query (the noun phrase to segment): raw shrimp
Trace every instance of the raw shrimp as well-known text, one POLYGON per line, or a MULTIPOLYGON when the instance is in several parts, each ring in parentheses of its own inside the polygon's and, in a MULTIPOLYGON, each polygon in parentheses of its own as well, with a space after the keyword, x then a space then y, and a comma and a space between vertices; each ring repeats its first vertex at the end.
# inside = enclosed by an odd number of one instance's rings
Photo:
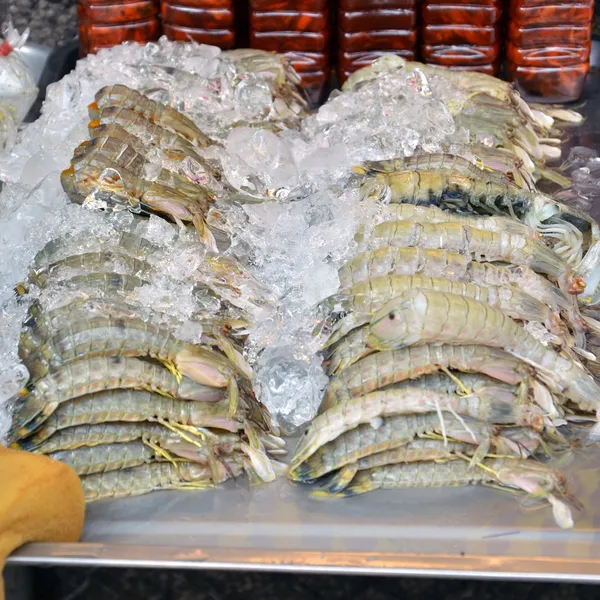
POLYGON ((172 188, 140 178, 123 168, 115 168, 111 162, 95 155, 92 160, 86 160, 79 163, 75 169, 73 165, 61 173, 61 183, 64 190, 73 202, 83 204, 88 197, 93 194, 104 202, 111 204, 124 205, 134 213, 153 212, 167 216, 181 226, 185 222, 191 222, 197 230, 200 240, 212 250, 217 250, 215 238, 206 225, 205 218, 208 207, 201 196, 192 198, 172 188))
POLYGON ((129 109, 141 114, 147 119, 175 132, 199 147, 205 147, 211 144, 210 138, 203 133, 191 120, 181 113, 170 107, 154 101, 125 85, 116 84, 111 86, 105 86, 96 93, 94 102, 88 106, 88 111, 91 119, 96 119, 100 110, 108 106, 112 106, 129 109))
MULTIPOLYGON (((421 487, 460 486, 482 483, 493 483, 523 491, 535 498, 544 498, 552 505, 554 517, 558 525, 563 528, 569 528, 573 526, 570 510, 565 500, 578 505, 567 489, 564 477, 554 469, 541 463, 510 458, 492 458, 483 460, 476 468, 472 468, 469 462, 464 460, 453 460, 441 463, 430 461, 405 464, 394 464, 361 471, 356 475, 349 486, 334 496, 341 497, 352 496, 377 489, 389 489, 421 487)), ((322 497, 327 493, 316 494, 322 497)))
POLYGON ((357 470, 362 470, 391 464, 395 464, 450 459, 460 454, 467 456, 471 455, 477 450, 475 446, 461 442, 449 442, 445 444, 443 440, 431 439, 415 439, 407 445, 367 456, 360 459, 357 464, 357 470))
POLYGON ((56 292, 56 289, 81 291, 86 293, 92 290, 104 295, 125 294, 133 291, 137 288, 148 284, 148 281, 132 275, 122 274, 112 272, 104 273, 90 273, 83 275, 77 275, 65 280, 56 281, 50 279, 44 289, 54 288, 51 290, 56 292))
POLYGON ((526 266, 512 267, 501 266, 494 264, 471 261, 469 257, 454 251, 419 247, 396 247, 389 246, 363 252, 351 260, 338 271, 342 290, 346 290, 357 284, 373 278, 388 275, 413 275, 418 274, 430 277, 443 277, 457 281, 465 281, 481 285, 502 285, 511 284, 524 292, 536 297, 555 311, 559 308, 568 308, 569 301, 561 290, 526 266))
POLYGON ((32 270, 37 271, 46 269, 53 264, 73 256, 73 249, 76 248, 86 253, 96 253, 107 250, 109 246, 115 252, 143 260, 154 254, 159 254, 160 248, 144 238, 128 232, 121 232, 115 240, 105 240, 91 236, 87 230, 82 234, 73 235, 68 234, 50 241, 34 256, 32 270))
POLYGON ((28 276, 28 282, 37 286, 42 289, 48 284, 49 279, 56 281, 62 281, 76 275, 85 276, 91 272, 100 273, 112 272, 124 275, 129 275, 142 278, 147 277, 151 274, 152 266, 146 262, 118 252, 113 250, 73 255, 52 263, 45 267, 36 269, 30 269, 28 276))
POLYGON ((488 447, 490 443, 499 448, 502 453, 516 452, 517 456, 521 455, 520 449, 514 444, 497 435, 497 427, 467 418, 459 420, 449 415, 443 415, 443 424, 436 412, 425 414, 413 414, 387 417, 382 419, 376 424, 362 424, 341 434, 333 440, 321 446, 304 461, 294 461, 288 475, 292 480, 310 482, 328 473, 371 454, 405 445, 416 438, 438 433, 444 429, 448 438, 457 441, 488 447))
MULTIPOLYGON (((63 429, 52 436, 34 450, 36 453, 47 454, 59 451, 73 450, 82 447, 94 447, 99 445, 125 443, 143 439, 157 443, 166 440, 174 435, 170 429, 158 423, 135 422, 131 423, 113 422, 115 423, 104 423, 83 425, 63 429)), ((197 429, 196 435, 200 441, 201 430, 197 429)))
POLYGON ((208 348, 190 344, 177 339, 167 330, 140 319, 125 319, 118 317, 98 317, 73 321, 46 340, 32 352, 20 352, 20 357, 32 375, 38 377, 43 376, 50 370, 55 369, 73 361, 88 357, 105 356, 149 356, 162 362, 177 374, 181 374, 201 384, 216 387, 226 387, 235 373, 234 366, 223 356, 208 348))
POLYGON ((108 105, 103 107, 92 107, 90 114, 91 121, 88 125, 88 130, 92 139, 109 133, 115 137, 119 137, 127 142, 133 135, 141 144, 162 149, 168 152, 180 152, 182 157, 189 156, 195 160, 202 160, 197 147, 184 137, 163 127, 159 123, 148 120, 143 114, 122 106, 112 106, 108 105), (127 136, 122 136, 121 131, 126 132, 127 136))
POLYGON ((159 394, 137 390, 110 390, 100 392, 62 403, 46 421, 30 436, 20 441, 17 446, 26 450, 33 450, 58 431, 80 425, 93 425, 102 423, 119 422, 167 421, 171 423, 189 426, 214 428, 235 433, 243 427, 243 410, 232 419, 229 415, 229 402, 225 400, 214 402, 200 402, 170 399, 159 394))
POLYGON ((410 170, 381 172, 366 177, 362 187, 362 195, 370 199, 388 201, 394 203, 407 203, 421 205, 433 204, 438 206, 466 210, 478 210, 490 214, 496 214, 506 211, 512 216, 522 216, 529 207, 530 200, 526 192, 508 180, 503 183, 490 179, 486 180, 483 172, 474 176, 464 175, 460 171, 442 170, 410 170))
POLYGON ((375 278, 354 286, 346 292, 327 299, 325 303, 332 307, 341 306, 342 311, 353 313, 346 317, 336 326, 328 344, 336 342, 350 330, 363 324, 389 300, 409 290, 424 289, 451 293, 475 299, 493 306, 513 318, 524 321, 532 321, 544 323, 551 331, 560 330, 556 315, 543 303, 509 285, 493 286, 484 286, 437 277, 395 275, 375 278))
POLYGON ((171 398, 187 399, 202 401, 217 401, 223 398, 223 390, 199 384, 186 378, 179 381, 177 377, 162 366, 134 358, 125 358, 114 356, 83 359, 72 362, 36 382, 35 387, 22 389, 17 396, 22 402, 16 410, 15 423, 19 428, 18 434, 21 438, 39 425, 62 403, 77 397, 105 390, 124 388, 142 389, 159 393, 171 398))
POLYGON ((235 477, 243 471, 243 465, 237 462, 226 467, 216 462, 218 478, 210 467, 193 463, 177 463, 176 466, 168 462, 162 463, 156 462, 134 468, 84 476, 80 477, 86 501, 90 502, 105 498, 117 498, 145 494, 155 490, 178 489, 207 489, 230 478, 232 472, 235 477))
POLYGON ((88 125, 88 130, 91 138, 110 137, 119 139, 129 145, 142 155, 150 156, 149 147, 153 156, 150 160, 160 164, 172 164, 185 173, 189 160, 194 169, 194 173, 186 174, 188 180, 198 184, 211 185, 222 180, 221 173, 197 152, 195 147, 189 142, 177 134, 170 132, 147 120, 138 113, 114 107, 107 107, 99 113, 97 120, 91 121, 88 125))
POLYGON ((405 220, 417 222, 442 223, 448 222, 457 223, 477 229, 494 233, 505 233, 513 235, 519 235, 526 238, 539 239, 540 235, 536 230, 521 222, 514 219, 502 216, 496 216, 482 217, 452 213, 433 206, 423 206, 407 204, 391 204, 386 207, 383 214, 386 219, 389 217, 398 220, 405 220))
POLYGON ((507 185, 511 183, 508 178, 498 171, 482 169, 468 159, 458 155, 445 153, 433 153, 387 160, 375 161, 367 161, 354 168, 355 172, 371 175, 375 173, 390 173, 407 170, 428 171, 432 170, 453 171, 472 178, 478 178, 484 181, 507 185))
POLYGON ((358 471, 386 465, 430 461, 435 461, 439 462, 473 456, 477 450, 476 446, 459 442, 451 442, 434 439, 416 439, 406 445, 376 453, 362 458, 355 462, 343 466, 322 488, 329 494, 337 494, 346 488, 351 483, 358 471))
POLYGON ((214 199, 214 194, 206 188, 190 181, 188 178, 165 168, 156 171, 155 166, 150 164, 146 157, 120 138, 106 136, 94 138, 90 141, 83 142, 75 151, 71 164, 77 173, 79 163, 88 162, 99 165, 98 161, 107 161, 117 170, 125 169, 130 174, 140 178, 146 177, 159 184, 176 190, 207 205, 214 199), (153 176, 147 177, 151 172, 153 176))
POLYGON ((93 447, 83 447, 71 450, 60 450, 49 454, 50 457, 66 464, 75 470, 78 475, 87 475, 134 467, 153 462, 162 458, 153 448, 140 441, 133 442, 104 444, 93 447))
POLYGON ((341 402, 316 417, 305 432, 301 439, 291 463, 291 467, 304 461, 322 445, 335 439, 341 434, 362 424, 374 423, 377 418, 399 415, 416 414, 440 411, 463 415, 490 423, 533 425, 539 430, 543 429, 543 416, 541 410, 534 406, 526 403, 524 398, 518 400, 513 392, 506 393, 502 387, 493 385, 485 387, 466 396, 435 391, 424 386, 418 387, 402 387, 373 392, 341 402))
POLYGON ((395 298, 382 308, 372 319, 368 344, 375 348, 386 349, 426 343, 477 344, 490 347, 501 348, 523 361, 535 367, 538 377, 548 385, 552 391, 563 394, 584 410, 596 412, 600 410, 600 389, 591 375, 571 359, 540 343, 524 329, 500 311, 482 302, 454 294, 423 290, 413 290, 395 298))
POLYGON ((497 349, 478 345, 464 346, 438 345, 426 345, 374 353, 362 359, 343 371, 329 382, 320 411, 325 411, 336 403, 352 397, 361 396, 391 384, 414 378, 446 368, 469 372, 479 372, 509 384, 517 384, 528 379, 527 368, 519 360, 507 353, 497 349))
POLYGON ((491 233, 456 223, 417 223, 409 221, 388 221, 375 226, 370 241, 371 247, 380 247, 384 246, 434 248, 449 250, 472 256, 478 262, 502 261, 517 265, 530 266, 534 271, 545 274, 560 280, 567 279, 570 270, 564 260, 538 240, 502 233, 491 233))

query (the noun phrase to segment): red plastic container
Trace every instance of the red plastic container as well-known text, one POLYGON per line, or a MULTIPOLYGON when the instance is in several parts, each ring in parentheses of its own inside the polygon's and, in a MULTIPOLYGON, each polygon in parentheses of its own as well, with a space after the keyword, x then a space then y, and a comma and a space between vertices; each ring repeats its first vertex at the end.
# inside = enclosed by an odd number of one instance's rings
POLYGON ((417 23, 418 17, 417 0, 338 0, 338 7, 338 71, 339 77, 343 81, 354 71, 368 65, 385 53, 394 53, 409 59, 414 59, 417 42, 417 23))
POLYGON ((200 43, 215 45, 227 50, 236 44, 236 12, 233 0, 161 0, 161 14, 164 32, 169 39, 181 41, 193 40, 200 43))
POLYGON ((302 79, 302 85, 307 92, 312 103, 318 103, 322 98, 329 80, 331 56, 331 17, 328 0, 250 0, 250 13, 249 17, 250 31, 250 47, 284 53, 302 79))
POLYGON ((470 1, 448 0, 423 0, 422 8, 421 45, 422 58, 426 62, 454 68, 460 68, 496 74, 499 66, 501 46, 501 34, 499 25, 502 14, 502 0, 474 0, 470 1))
POLYGON ((593 0, 578 0, 571 2, 564 0, 510 0, 506 50, 508 75, 516 83, 517 89, 529 100, 552 102, 564 102, 577 100, 581 95, 588 70, 591 45, 591 34, 594 4, 593 0))
POLYGON ((155 40, 160 36, 161 28, 159 17, 159 0, 78 0, 78 5, 80 52, 80 56, 85 56, 89 53, 94 53, 102 48, 111 47, 127 41, 145 42, 155 40))

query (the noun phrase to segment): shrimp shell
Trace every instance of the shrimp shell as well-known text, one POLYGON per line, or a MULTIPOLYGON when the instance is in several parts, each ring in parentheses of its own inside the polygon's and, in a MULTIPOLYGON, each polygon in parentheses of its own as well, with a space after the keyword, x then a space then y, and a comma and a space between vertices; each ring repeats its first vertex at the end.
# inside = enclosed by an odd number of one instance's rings
POLYGON ((495 233, 505 233, 513 235, 519 235, 526 238, 539 239, 540 235, 535 229, 521 222, 511 218, 497 215, 486 217, 462 215, 443 210, 434 206, 423 206, 407 204, 393 204, 387 206, 384 215, 399 220, 407 220, 417 222, 444 223, 448 222, 457 223, 477 229, 495 233))
POLYGON ((35 449, 35 453, 46 454, 61 451, 75 450, 81 447, 94 447, 100 445, 126 443, 142 439, 156 441, 165 440, 173 436, 173 432, 161 424, 140 422, 128 423, 117 422, 113 423, 101 423, 93 425, 83 425, 64 429, 49 438, 41 445, 35 449))
POLYGON ((403 158, 396 158, 388 160, 374 161, 367 161, 355 170, 365 170, 367 174, 380 173, 392 173, 398 171, 413 170, 422 171, 436 170, 445 171, 454 171, 469 177, 481 179, 486 182, 490 181, 504 185, 510 185, 510 179, 495 170, 482 169, 466 158, 455 154, 443 153, 432 153, 403 158))
POLYGON ((396 275, 375 278, 354 286, 344 294, 332 297, 341 299, 341 304, 344 310, 354 313, 342 321, 329 343, 338 339, 352 328, 362 325, 390 299, 411 290, 421 289, 452 293, 481 301, 502 311, 511 317, 520 320, 542 322, 552 327, 556 317, 543 303, 509 285, 495 286, 484 286, 437 277, 411 276, 396 275))
POLYGON ((105 251, 73 255, 50 264, 44 268, 30 270, 28 278, 29 283, 36 284, 41 290, 46 286, 50 278, 55 281, 62 281, 76 275, 85 275, 91 272, 101 273, 112 272, 144 278, 151 274, 152 266, 143 261, 111 250, 105 251))
POLYGON ((554 392, 563 394, 583 409, 595 412, 600 409, 600 389, 591 375, 569 357, 560 354, 540 343, 524 329, 500 311, 482 302, 454 294, 425 290, 413 290, 395 298, 382 308, 374 317, 369 327, 370 333, 367 341, 371 347, 383 349, 426 343, 478 344, 502 349, 536 368, 537 374, 554 392))
POLYGON ((363 252, 351 260, 339 270, 340 289, 346 290, 359 283, 378 277, 388 275, 402 275, 409 276, 418 274, 430 277, 442 277, 458 281, 464 281, 481 285, 502 285, 511 284, 537 298, 555 310, 559 307, 568 308, 569 302, 561 290, 526 266, 508 267, 487 263, 479 263, 460 253, 447 250, 416 247, 402 248, 388 246, 363 252))
POLYGON ((509 384, 516 384, 528 379, 527 368, 517 359, 503 351, 494 348, 477 345, 454 346, 450 345, 425 345, 374 353, 360 360, 343 371, 329 382, 320 411, 324 411, 341 401, 358 396, 362 396, 391 384, 414 378, 446 368, 469 372, 479 372, 509 384))
MULTIPOLYGON (((193 463, 177 463, 177 467, 168 462, 162 463, 157 462, 128 469, 84 476, 80 477, 86 502, 90 502, 106 498, 118 498, 145 494, 156 490, 179 489, 191 488, 195 489, 210 488, 216 484, 227 480, 230 476, 230 471, 217 462, 218 474, 216 480, 211 467, 193 463)), ((235 477, 242 472, 242 465, 235 463, 229 466, 235 477)))
POLYGON ((35 255, 32 267, 34 271, 47 269, 52 264, 68 258, 73 255, 73 248, 81 249, 86 253, 97 253, 108 249, 108 247, 133 258, 145 259, 151 255, 159 252, 160 248, 144 238, 128 232, 120 232, 115 239, 106 240, 92 236, 87 231, 82 234, 67 234, 49 242, 35 255))
MULTIPOLYGON (((414 414, 386 417, 375 428, 371 423, 362 424, 341 434, 333 440, 321 446, 305 460, 292 463, 288 475, 292 480, 309 482, 337 469, 372 454, 402 446, 412 441, 416 437, 441 431, 442 424, 437 413, 414 414)), ((492 426, 465 418, 463 424, 453 417, 445 414, 444 425, 448 437, 474 444, 479 444, 493 437, 496 429, 492 426), (465 429, 465 422, 469 429, 465 429)))
POLYGON ((369 241, 377 247, 387 246, 404 247, 420 247, 445 249, 472 256, 478 262, 502 261, 517 265, 529 266, 535 271, 557 278, 563 277, 568 271, 568 266, 564 260, 538 240, 505 233, 494 233, 480 230, 457 223, 417 223, 410 221, 387 221, 375 226, 369 241))
POLYGON ((154 449, 140 441, 134 442, 102 444, 94 447, 83 447, 71 450, 61 450, 49 453, 50 457, 66 464, 75 470, 78 475, 84 475, 134 467, 154 461, 156 453, 154 449))
POLYGON ((488 389, 484 388, 467 396, 462 396, 429 390, 424 386, 417 388, 392 386, 391 389, 373 392, 341 402, 316 417, 305 432, 301 439, 291 463, 291 467, 305 460, 320 447, 361 424, 372 423, 378 418, 398 415, 419 414, 440 411, 463 415, 486 422, 495 423, 526 425, 535 424, 538 430, 543 429, 543 413, 535 407, 524 404, 523 400, 518 402, 514 394, 510 393, 499 396, 503 389, 492 386, 488 389))
POLYGON ((488 213, 498 213, 502 210, 508 210, 512 216, 517 211, 522 215, 530 205, 531 200, 528 194, 507 179, 502 182, 486 178, 476 173, 475 176, 466 175, 458 171, 444 170, 408 170, 383 173, 376 173, 365 181, 365 192, 368 197, 387 195, 392 203, 429 204, 433 203, 454 208, 483 210, 488 213))
POLYGON ((563 498, 576 505, 580 504, 569 494, 564 477, 559 472, 544 464, 512 458, 484 459, 475 469, 466 460, 452 460, 441 463, 428 461, 405 464, 391 464, 361 471, 355 476, 349 486, 334 496, 341 497, 352 496, 377 489, 390 489, 424 487, 461 486, 493 482, 510 488, 522 490, 536 498, 545 498, 552 507, 555 520, 560 527, 569 528, 574 526, 570 510, 563 498))
POLYGON ((43 342, 35 349, 20 346, 19 355, 33 376, 40 377, 52 370, 74 361, 87 357, 107 356, 148 356, 165 363, 173 363, 179 372, 199 383, 216 387, 225 387, 235 371, 226 358, 209 349, 178 340, 168 330, 136 318, 127 319, 109 316, 77 320, 72 322, 43 342))
POLYGON ((233 419, 229 415, 229 403, 227 399, 216 402, 200 402, 170 399, 158 394, 137 390, 110 390, 96 393, 60 404, 53 414, 30 436, 22 440, 18 444, 21 449, 33 450, 58 431, 80 425, 114 422, 133 422, 152 421, 160 419, 173 423, 192 426, 214 428, 232 432, 240 430, 243 426, 241 410, 233 419))
POLYGON ((377 453, 359 459, 357 466, 359 471, 386 465, 439 460, 446 459, 451 459, 460 453, 466 456, 472 455, 477 448, 472 445, 460 442, 448 442, 446 445, 443 440, 427 439, 415 439, 407 445, 377 453))
POLYGON ((211 140, 189 118, 169 106, 154 101, 135 90, 121 84, 102 87, 95 95, 95 102, 89 105, 88 110, 91 120, 96 119, 100 109, 110 106, 130 109, 142 115, 149 120, 175 132, 195 145, 201 147, 210 146, 211 140))
POLYGON ((155 392, 173 398, 206 401, 217 401, 223 398, 223 390, 202 385, 185 378, 180 383, 175 375, 161 366, 133 358, 116 357, 101 357, 78 360, 70 363, 38 380, 32 390, 27 389, 19 395, 25 400, 16 410, 15 423, 20 429, 16 434, 22 437, 41 424, 62 403, 75 398, 104 390, 132 388, 155 392))

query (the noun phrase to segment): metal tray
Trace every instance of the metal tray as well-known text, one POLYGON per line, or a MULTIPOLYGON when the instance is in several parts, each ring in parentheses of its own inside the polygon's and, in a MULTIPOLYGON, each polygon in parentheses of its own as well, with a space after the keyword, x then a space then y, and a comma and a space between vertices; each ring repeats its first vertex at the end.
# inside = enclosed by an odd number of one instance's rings
POLYGON ((78 544, 29 544, 9 558, 10 564, 135 566, 169 568, 228 569, 462 576, 489 578, 583 581, 600 581, 600 517, 597 467, 600 451, 578 457, 567 467, 574 492, 586 507, 575 515, 576 527, 566 532, 555 527, 549 509, 528 511, 520 507, 516 496, 485 488, 425 489, 373 493, 350 499, 328 501, 312 499, 304 487, 293 486, 283 480, 261 488, 247 489, 244 481, 211 491, 160 492, 137 498, 96 503, 89 506, 83 538, 78 544))
MULTIPOLYGON (((566 532, 555 527, 550 510, 526 511, 512 494, 483 488, 428 489, 373 493, 351 499, 326 501, 310 498, 308 489, 280 481, 264 487, 249 489, 244 481, 227 485, 224 489, 201 492, 161 492, 138 498, 100 502, 89 506, 82 542, 75 544, 28 544, 9 557, 8 564, 122 566, 377 574, 395 574, 583 582, 600 582, 600 448, 581 455, 557 457, 558 466, 567 471, 573 492, 584 503, 584 510, 575 514, 575 528, 566 532)), ((600 138, 600 112, 593 109, 594 99, 599 97, 600 73, 593 72, 587 85, 586 123, 572 133, 571 145, 597 146, 600 138)))

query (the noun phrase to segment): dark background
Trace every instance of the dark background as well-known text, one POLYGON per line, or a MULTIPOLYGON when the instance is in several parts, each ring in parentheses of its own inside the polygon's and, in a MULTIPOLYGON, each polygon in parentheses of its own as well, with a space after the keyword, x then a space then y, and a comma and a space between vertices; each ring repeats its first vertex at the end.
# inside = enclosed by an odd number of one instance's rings
POLYGON ((471 600, 591 600, 600 597, 600 588, 590 585, 519 582, 473 581, 387 577, 339 576, 304 574, 299 575, 234 572, 209 572, 197 571, 88 568, 57 568, 7 569, 7 600, 277 600, 471 600))

